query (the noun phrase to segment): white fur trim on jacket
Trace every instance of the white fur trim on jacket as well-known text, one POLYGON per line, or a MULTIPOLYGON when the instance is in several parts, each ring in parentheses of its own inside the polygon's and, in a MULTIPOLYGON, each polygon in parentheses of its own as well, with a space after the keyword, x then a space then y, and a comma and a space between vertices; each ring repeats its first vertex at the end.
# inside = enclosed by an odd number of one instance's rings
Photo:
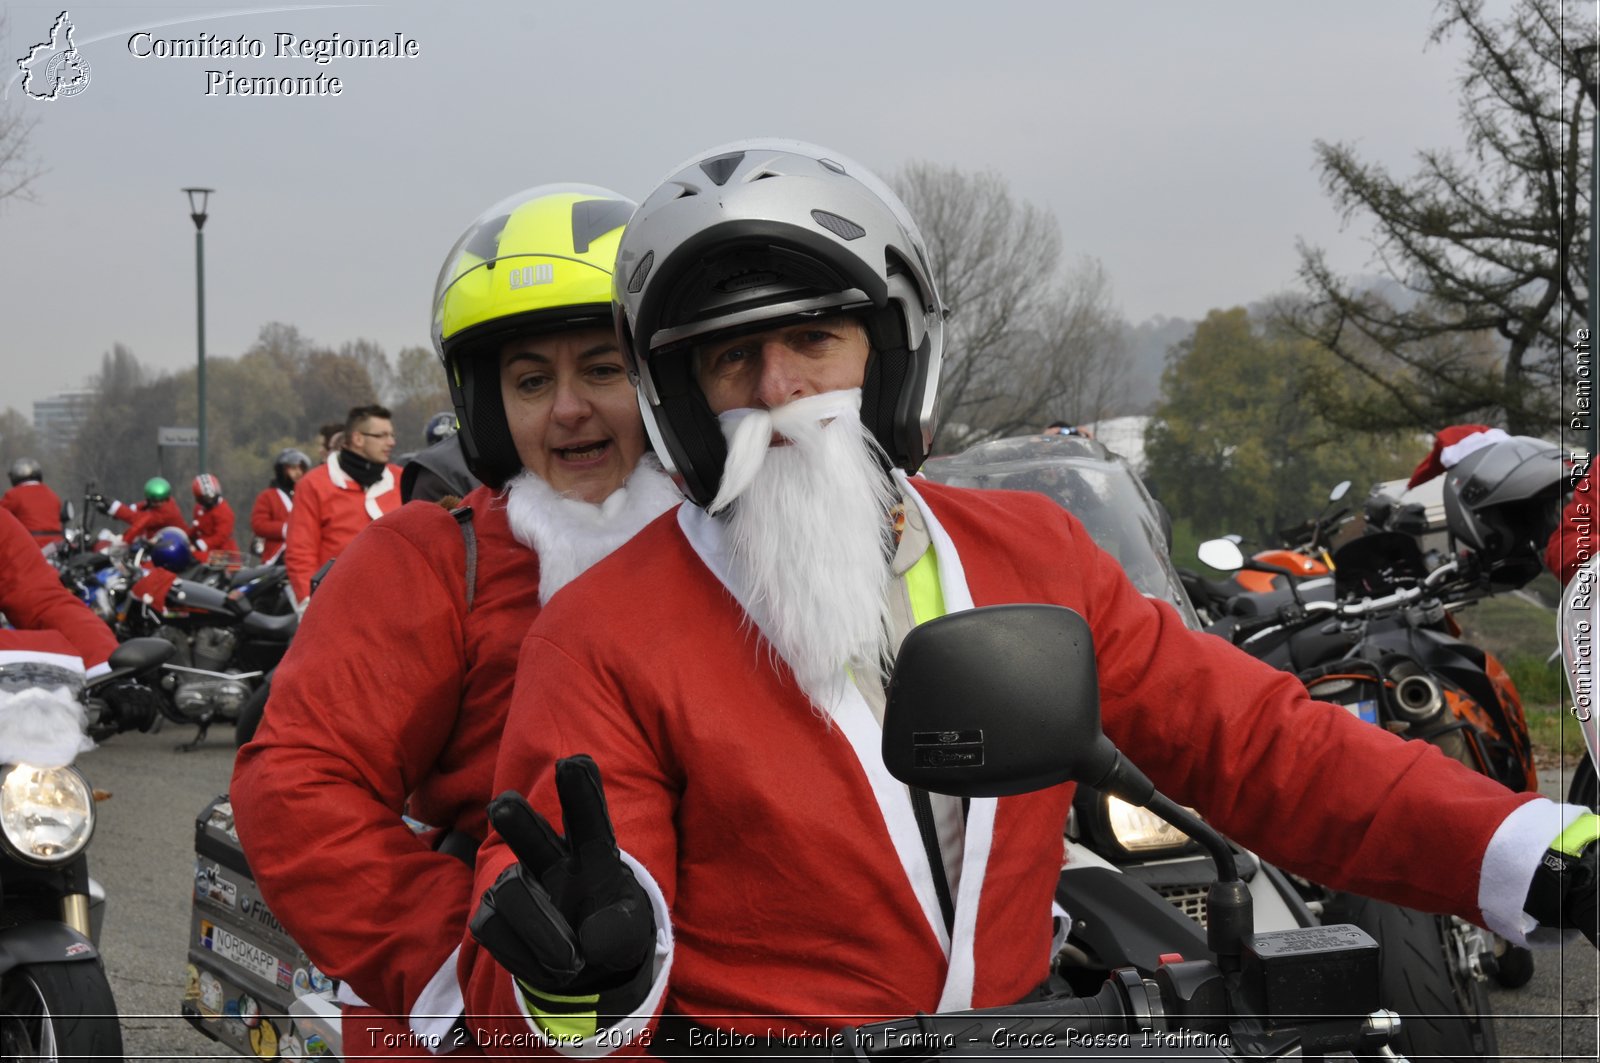
POLYGON ((622 485, 598 505, 560 494, 536 474, 526 471, 510 480, 504 494, 507 518, 514 538, 538 554, 540 576, 539 599, 545 605, 556 592, 633 537, 659 515, 684 500, 653 455, 645 455, 622 485))
MULTIPOLYGON (((969 1009, 974 988, 976 923, 993 835, 997 802, 992 799, 973 800, 969 806, 959 885, 955 901, 954 935, 946 931, 933 883, 932 875, 906 787, 889 775, 882 761, 882 729, 854 685, 845 683, 843 694, 833 707, 832 717, 849 743, 870 785, 895 851, 930 928, 950 961, 938 1011, 969 1009)), ((935 553, 947 614, 972 609, 973 603, 956 546, 903 474, 895 473, 899 488, 916 503, 925 520, 935 553)), ((695 552, 724 587, 745 607, 729 581, 723 525, 697 506, 683 505, 678 512, 678 523, 695 552)), ((1048 913, 1040 912, 1041 927, 1047 926, 1048 913)))
POLYGON ((1556 945, 1566 933, 1559 928, 1542 927, 1523 910, 1532 879, 1546 851, 1564 829, 1587 810, 1580 806, 1561 804, 1543 798, 1524 804, 1507 816, 1493 835, 1485 852, 1479 884, 1479 905, 1487 927, 1515 945, 1556 945))
MULTIPOLYGON (((385 514, 377 502, 377 498, 396 488, 394 467, 386 463, 382 474, 378 480, 365 490, 364 508, 372 520, 377 520, 385 514)), ((340 467, 337 458, 339 451, 333 451, 326 462, 333 483, 343 491, 354 481, 340 467)))

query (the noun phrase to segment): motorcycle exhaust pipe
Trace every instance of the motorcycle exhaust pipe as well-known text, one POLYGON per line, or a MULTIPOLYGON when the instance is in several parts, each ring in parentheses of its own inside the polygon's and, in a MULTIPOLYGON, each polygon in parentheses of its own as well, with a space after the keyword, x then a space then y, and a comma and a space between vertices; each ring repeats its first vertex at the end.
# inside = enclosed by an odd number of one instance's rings
POLYGON ((1413 723, 1424 722, 1436 715, 1444 708, 1444 695, 1440 684, 1431 677, 1421 674, 1404 677, 1396 682, 1393 691, 1393 699, 1397 713, 1404 719, 1413 723))

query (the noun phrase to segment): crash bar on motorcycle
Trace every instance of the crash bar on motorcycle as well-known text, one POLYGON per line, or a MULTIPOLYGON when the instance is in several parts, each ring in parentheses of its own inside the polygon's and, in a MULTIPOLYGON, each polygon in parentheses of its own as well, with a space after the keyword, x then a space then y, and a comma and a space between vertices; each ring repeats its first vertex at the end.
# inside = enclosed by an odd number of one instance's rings
POLYGON ((265 675, 265 671, 259 670, 251 672, 224 673, 184 666, 166 664, 162 666, 165 670, 220 679, 246 680, 259 678, 265 675))

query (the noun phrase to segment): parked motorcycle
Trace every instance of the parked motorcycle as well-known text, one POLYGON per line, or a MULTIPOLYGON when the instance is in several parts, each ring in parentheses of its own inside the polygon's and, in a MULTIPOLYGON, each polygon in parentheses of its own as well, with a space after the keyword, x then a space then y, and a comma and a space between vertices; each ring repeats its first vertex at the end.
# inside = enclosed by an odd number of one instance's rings
MULTIPOLYGON (((1078 992, 1090 992, 1115 969, 1131 966, 1151 978, 1163 953, 1192 955, 1209 918, 1206 895, 1212 867, 1190 835, 1114 796, 1080 786, 1068 826, 1067 858, 1056 900, 1074 919, 1062 958, 1061 973, 1078 992)), ((1476 927, 1385 904, 1355 899, 1324 909, 1334 895, 1241 852, 1237 858, 1262 928, 1277 931, 1341 920, 1358 923, 1387 946, 1378 976, 1385 1005, 1411 1016, 1400 1043, 1414 1054, 1461 1058, 1494 1055, 1496 1039, 1478 954, 1490 950, 1476 927), (1468 986, 1460 971, 1475 971, 1468 986)), ((1132 469, 1098 443, 1080 438, 1036 437, 986 443, 956 456, 927 461, 923 474, 935 481, 970 487, 1036 491, 1078 516, 1098 545, 1116 557, 1135 586, 1147 596, 1171 603, 1192 630, 1201 623, 1170 559, 1153 502, 1132 469)), ((1283 579, 1281 589, 1247 596, 1254 602, 1333 596, 1332 580, 1283 579)), ((1321 542, 1343 514, 1330 508, 1310 523, 1322 529, 1304 540, 1321 542)), ((1329 507, 1343 498, 1345 490, 1334 489, 1329 507)))
MULTIPOLYGON (((89 785, 71 762, 81 738, 76 725, 66 724, 13 739, 33 744, 0 749, 0 982, 0 1059, 121 1059, 122 1045, 116 1006, 97 947, 104 908, 104 891, 89 877, 87 851, 95 825, 95 801, 89 785), (42 744, 54 747, 55 755, 41 753, 42 744)), ((110 657, 111 672, 84 683, 81 673, 38 662, 0 665, 0 688, 12 692, 64 691, 85 707, 90 733, 110 734, 149 721, 131 693, 173 650, 160 640, 137 640, 120 646, 110 657)))
POLYGON ((234 723, 254 693, 282 657, 299 624, 296 613, 270 614, 257 610, 242 590, 224 590, 158 571, 127 590, 117 622, 125 634, 163 638, 178 650, 160 680, 163 714, 175 723, 198 725, 195 739, 177 748, 186 751, 198 747, 215 721, 234 723))
MULTIPOLYGON (((1157 956, 1153 968, 1116 966, 1092 995, 1063 996, 1001 1008, 895 1019, 846 1030, 832 1042, 835 1058, 1053 1057, 1138 1055, 1147 1058, 1317 1056, 1336 1051, 1392 1057, 1388 1045, 1404 1026, 1380 999, 1381 946, 1356 926, 1336 925, 1257 932, 1233 848, 1196 816, 1163 796, 1101 733, 1092 635, 1081 616, 1059 606, 1017 605, 976 609, 939 618, 915 629, 903 643, 888 692, 883 748, 889 773, 911 786, 967 799, 1002 797, 1072 781, 1096 786, 1194 839, 1215 865, 1215 880, 1207 886, 1209 921, 1203 938, 1191 934, 1188 951, 1157 956)), ((1155 912, 1130 876, 1098 875, 1110 888, 1124 887, 1128 911, 1155 912)))

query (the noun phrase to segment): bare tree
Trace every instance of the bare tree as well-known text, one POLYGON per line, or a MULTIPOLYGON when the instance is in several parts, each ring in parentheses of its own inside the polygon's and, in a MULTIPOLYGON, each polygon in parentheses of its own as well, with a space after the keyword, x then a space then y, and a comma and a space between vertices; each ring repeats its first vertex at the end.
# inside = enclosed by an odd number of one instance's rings
MULTIPOLYGON (((27 102, 20 93, 0 102, 0 205, 10 199, 30 202, 35 200, 34 183, 44 172, 35 160, 29 146, 31 136, 38 122, 38 115, 25 112, 27 102)), ((6 15, 0 11, 0 42, 9 40, 6 15)))
POLYGON ((1460 33, 1470 47, 1461 84, 1461 112, 1469 150, 1464 160, 1449 152, 1423 151, 1418 175, 1403 181, 1359 159, 1351 146, 1317 142, 1316 151, 1326 189, 1347 219, 1370 218, 1377 229, 1373 241, 1383 271, 1406 289, 1403 300, 1355 290, 1334 274, 1319 250, 1302 245, 1301 275, 1312 296, 1306 307, 1288 316, 1290 326, 1329 349, 1368 384, 1360 399, 1323 415, 1358 428, 1431 428, 1462 419, 1502 421, 1514 432, 1546 431, 1557 420, 1556 392, 1565 343, 1586 315, 1590 293, 1586 282, 1592 106, 1583 88, 1593 69, 1577 52, 1593 35, 1592 8, 1587 20, 1576 0, 1522 0, 1503 22, 1487 19, 1481 0, 1444 0, 1432 40, 1460 33), (1498 336, 1497 350, 1486 364, 1482 335, 1498 336))
POLYGON ((974 173, 927 163, 911 163, 892 180, 927 241, 935 282, 950 311, 940 392, 941 425, 934 449, 948 452, 988 439, 1037 429, 1075 409, 1105 414, 1116 404, 1123 324, 1111 301, 1109 282, 1099 265, 1087 259, 1069 272, 1061 266, 1062 244, 1058 223, 1052 213, 1014 198, 1005 179, 993 171, 974 173))

